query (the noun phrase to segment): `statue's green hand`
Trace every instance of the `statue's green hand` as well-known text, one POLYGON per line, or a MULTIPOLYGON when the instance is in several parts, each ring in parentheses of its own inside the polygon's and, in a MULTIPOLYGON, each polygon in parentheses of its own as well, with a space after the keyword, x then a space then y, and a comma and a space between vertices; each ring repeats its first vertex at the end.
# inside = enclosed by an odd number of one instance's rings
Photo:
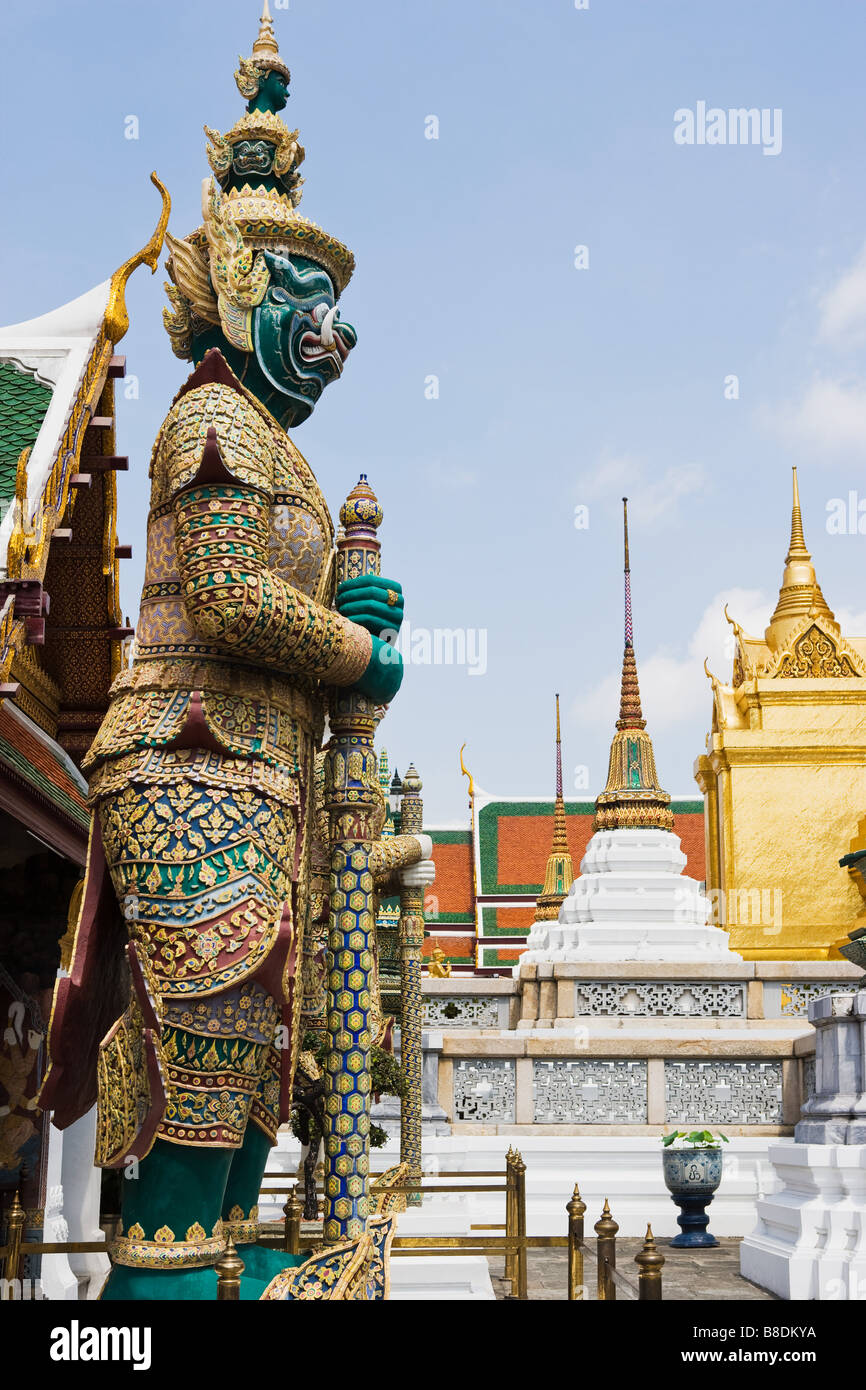
POLYGON ((404 600, 400 583, 375 575, 364 575, 343 581, 338 585, 336 596, 336 608, 341 615, 364 627, 375 637, 380 637, 384 631, 398 633, 404 617, 404 600))
POLYGON ((392 646, 374 635, 372 656, 366 670, 353 688, 366 696, 378 704, 389 704, 400 687, 403 677, 403 666, 401 654, 392 646))

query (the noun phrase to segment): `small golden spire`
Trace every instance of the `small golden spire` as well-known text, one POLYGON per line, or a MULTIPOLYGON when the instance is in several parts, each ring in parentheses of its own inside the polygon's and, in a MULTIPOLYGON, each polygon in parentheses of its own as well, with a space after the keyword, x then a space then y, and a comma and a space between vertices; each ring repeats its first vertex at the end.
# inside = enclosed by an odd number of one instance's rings
POLYGON ((835 623, 834 615, 825 600, 818 583, 811 555, 805 543, 798 485, 797 470, 793 467, 793 495, 790 544, 785 561, 785 567, 777 604, 765 633, 765 641, 772 652, 776 652, 787 646, 789 638, 807 616, 820 616, 835 623))
POLYGON ((556 787, 554 814, 554 827, 552 847, 547 863, 544 884, 536 906, 536 920, 556 920, 561 906, 574 880, 573 863, 568 844, 566 820, 563 791, 559 696, 558 692, 555 697, 556 707, 556 756, 555 765, 556 787))
POLYGON ((793 495, 791 540, 786 562, 790 562, 792 558, 812 559, 810 553, 806 547, 803 530, 798 486, 797 469, 795 465, 792 469, 793 479, 793 495))

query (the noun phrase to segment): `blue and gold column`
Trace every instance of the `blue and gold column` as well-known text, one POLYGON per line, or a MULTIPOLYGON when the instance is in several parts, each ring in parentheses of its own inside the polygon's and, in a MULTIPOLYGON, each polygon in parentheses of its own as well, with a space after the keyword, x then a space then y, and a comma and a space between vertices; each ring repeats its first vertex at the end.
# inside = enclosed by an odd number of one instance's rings
MULTIPOLYGON (((371 1093, 371 989, 374 942, 374 884, 369 862, 374 836, 373 818, 378 804, 375 703, 363 695, 334 690, 330 708, 331 740, 326 760, 325 800, 329 816, 331 856, 330 915, 327 955, 327 1028, 329 1048, 326 1060, 325 1206, 324 1239, 329 1244, 362 1236, 368 1212, 369 1148, 371 1093)), ((380 547, 376 533, 384 515, 364 474, 339 511, 343 530, 337 540, 337 581, 380 572, 380 547)))
MULTIPOLYGON (((421 989, 421 957, 424 938, 424 888, 407 886, 400 889, 401 1061, 408 1088, 401 1102, 401 1161, 408 1165, 410 1181, 420 1181, 422 1152, 422 1083, 423 1061, 422 1036, 423 1003, 421 989)), ((421 835, 423 827, 422 783, 413 763, 402 780, 401 834, 421 835)), ((412 1193, 407 1200, 410 1206, 422 1205, 421 1195, 412 1193)))

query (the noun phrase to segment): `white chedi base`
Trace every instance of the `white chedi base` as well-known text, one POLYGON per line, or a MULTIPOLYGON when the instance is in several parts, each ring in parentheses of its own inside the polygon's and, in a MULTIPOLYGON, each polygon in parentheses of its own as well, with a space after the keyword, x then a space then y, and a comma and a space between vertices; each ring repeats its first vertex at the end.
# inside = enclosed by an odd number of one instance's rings
POLYGON ((558 922, 535 922, 520 963, 657 961, 665 963, 735 961, 742 959, 729 948, 727 932, 710 924, 711 907, 698 882, 682 874, 687 862, 675 833, 658 829, 597 831, 588 844, 580 872, 560 910, 558 922))
POLYGON ((743 1241, 740 1252, 741 1273, 748 1279, 784 1299, 849 1301, 866 1299, 866 1146, 799 1144, 792 1140, 770 1146, 768 1156, 783 1189, 757 1203, 758 1221, 754 1230, 743 1241))

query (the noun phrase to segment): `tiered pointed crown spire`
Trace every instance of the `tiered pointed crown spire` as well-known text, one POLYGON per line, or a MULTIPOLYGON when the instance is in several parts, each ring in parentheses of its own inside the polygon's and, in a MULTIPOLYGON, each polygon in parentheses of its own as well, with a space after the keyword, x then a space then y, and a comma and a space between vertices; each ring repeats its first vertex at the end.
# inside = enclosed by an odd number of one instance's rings
POLYGON ((556 920, 559 910, 574 880, 573 863, 568 844, 563 789, 559 695, 556 693, 556 747, 555 766, 556 792, 554 812, 554 827, 552 848, 548 858, 543 889, 537 901, 536 920, 556 920))
POLYGON ((765 635, 766 641, 771 650, 777 651, 786 645, 788 637, 806 616, 821 616, 832 622, 836 621, 822 593, 804 536, 796 467, 794 467, 791 536, 778 601, 765 635))
POLYGON ((623 498, 625 635, 620 697, 620 708, 610 752, 609 769, 606 787, 596 800, 595 830, 655 828, 673 830, 673 814, 670 809, 670 796, 659 786, 651 740, 642 713, 633 637, 627 504, 627 499, 623 498))

